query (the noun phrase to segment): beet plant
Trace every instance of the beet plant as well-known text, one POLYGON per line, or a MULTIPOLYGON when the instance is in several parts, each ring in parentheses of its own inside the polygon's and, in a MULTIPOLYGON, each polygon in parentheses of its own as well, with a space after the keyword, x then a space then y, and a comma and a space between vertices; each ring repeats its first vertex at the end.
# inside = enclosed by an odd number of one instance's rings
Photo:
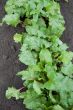
POLYGON ((23 64, 28 65, 26 69, 17 73, 18 74, 16 75, 21 77, 23 81, 23 87, 27 89, 26 90, 21 92, 21 89, 17 89, 13 87, 9 87, 7 91, 6 92, 6 97, 9 99, 13 97, 17 99, 22 99, 25 105, 28 110, 72 110, 73 108, 73 66, 72 62, 73 56, 73 52, 72 52, 68 50, 68 46, 60 40, 61 35, 62 37, 63 32, 65 29, 64 24, 65 24, 63 16, 61 14, 60 9, 60 5, 57 1, 53 0, 8 0, 5 7, 5 10, 7 14, 3 19, 3 22, 5 22, 9 25, 15 26, 16 27, 20 22, 24 28, 25 26, 25 30, 24 32, 19 34, 17 32, 14 36, 14 38, 15 42, 20 43, 21 47, 19 55, 19 59, 23 64), (21 19, 24 18, 23 20, 21 19))

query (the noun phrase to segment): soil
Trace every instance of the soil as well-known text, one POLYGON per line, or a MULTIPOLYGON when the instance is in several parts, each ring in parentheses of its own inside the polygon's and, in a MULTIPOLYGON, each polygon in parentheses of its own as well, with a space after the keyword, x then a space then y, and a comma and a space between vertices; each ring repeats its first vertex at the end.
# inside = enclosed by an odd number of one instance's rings
MULTIPOLYGON (((24 106, 21 101, 17 101, 13 99, 11 100, 7 100, 5 97, 5 92, 8 87, 8 86, 12 86, 12 85, 16 87, 17 88, 18 88, 22 87, 22 83, 21 79, 16 76, 16 73, 21 70, 24 69, 25 69, 25 65, 21 64, 18 60, 19 47, 21 47, 18 44, 14 43, 13 38, 14 33, 18 32, 18 33, 23 31, 24 29, 21 28, 21 26, 19 26, 16 28, 9 26, 8 26, 4 24, 3 26, 0 26, 0 110, 25 110, 24 106)), ((66 22, 65 27, 66 25, 66 29, 62 36, 62 38, 63 42, 67 43, 70 48, 70 50, 72 50, 73 52, 73 0, 69 0, 69 3, 64 2, 64 0, 61 0, 61 10, 63 15, 66 22)), ((2 19, 5 14, 4 9, 4 7, 6 0, 0 0, 0 20, 2 19)))

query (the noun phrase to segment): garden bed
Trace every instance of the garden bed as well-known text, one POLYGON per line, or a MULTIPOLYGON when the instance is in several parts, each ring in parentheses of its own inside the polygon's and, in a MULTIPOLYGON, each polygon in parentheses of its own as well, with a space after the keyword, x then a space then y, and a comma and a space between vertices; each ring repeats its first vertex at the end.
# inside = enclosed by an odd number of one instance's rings
MULTIPOLYGON (((12 85, 18 88, 20 88, 22 85, 21 79, 16 76, 16 73, 26 67, 20 63, 19 63, 18 59, 19 45, 14 43, 13 38, 12 38, 14 34, 15 33, 20 31, 21 33, 23 30, 20 25, 16 28, 13 28, 9 26, 5 25, 4 24, 1 28, 0 26, 0 110, 24 110, 24 107, 19 101, 11 100, 8 101, 5 97, 5 92, 9 85, 10 86, 12 85)), ((69 0, 69 3, 62 2, 65 0, 62 0, 61 5, 61 7, 62 13, 65 19, 66 25, 66 30, 63 35, 62 40, 63 38, 63 41, 69 45, 70 49, 71 50, 73 51, 73 24, 72 20, 73 22, 73 0, 69 0)), ((6 0, 1 0, 0 3, 0 19, 4 16, 5 12, 4 14, 4 5, 6 0)))

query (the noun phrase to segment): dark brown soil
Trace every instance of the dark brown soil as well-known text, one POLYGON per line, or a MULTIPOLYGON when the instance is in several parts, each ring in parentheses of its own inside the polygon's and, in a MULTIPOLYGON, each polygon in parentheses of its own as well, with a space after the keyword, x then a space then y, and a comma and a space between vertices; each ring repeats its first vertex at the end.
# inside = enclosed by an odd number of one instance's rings
MULTIPOLYGON (((8 87, 9 86, 13 85, 14 86, 17 88, 20 88, 22 86, 22 82, 21 79, 16 76, 16 73, 21 70, 25 68, 25 66, 21 64, 18 60, 19 45, 15 44, 12 37, 14 34, 14 33, 18 32, 22 32, 24 29, 21 28, 21 26, 16 27, 18 28, 13 28, 9 26, 5 25, 4 24, 1 28, 0 26, 0 110, 25 110, 25 109, 21 101, 9 100, 8 101, 5 97, 5 92, 8 87)), ((63 35, 62 40, 69 45, 71 51, 72 50, 73 52, 73 0, 69 0, 69 3, 64 2, 64 0, 62 0, 61 5, 61 7, 62 13, 65 19, 66 23, 66 30, 63 35)), ((6 1, 7 0, 0 0, 0 20, 1 20, 5 13, 4 10, 4 5, 6 1)))

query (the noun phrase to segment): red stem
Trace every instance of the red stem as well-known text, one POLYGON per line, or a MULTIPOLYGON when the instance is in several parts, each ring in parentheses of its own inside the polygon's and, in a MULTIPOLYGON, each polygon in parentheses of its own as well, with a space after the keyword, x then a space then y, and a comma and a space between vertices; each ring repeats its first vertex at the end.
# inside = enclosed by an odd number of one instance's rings
POLYGON ((24 89, 24 87, 22 87, 18 90, 20 91, 24 89))

